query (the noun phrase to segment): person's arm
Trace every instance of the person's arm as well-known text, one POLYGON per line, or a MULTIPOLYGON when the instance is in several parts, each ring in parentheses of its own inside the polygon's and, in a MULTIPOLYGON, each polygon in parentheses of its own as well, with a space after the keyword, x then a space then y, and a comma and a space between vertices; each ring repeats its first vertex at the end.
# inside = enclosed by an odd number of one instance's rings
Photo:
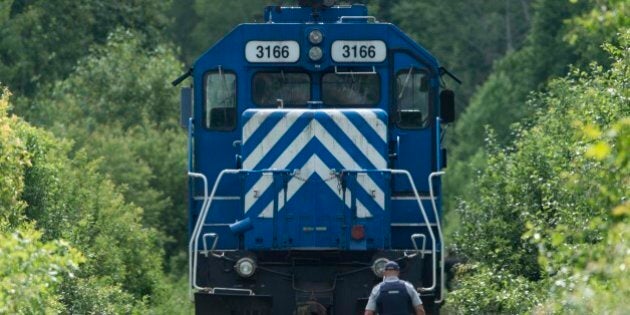
POLYGON ((369 297, 365 310, 364 315, 375 315, 376 311, 376 301, 378 297, 379 293, 379 286, 377 285, 378 286, 374 287, 369 297))
POLYGON ((414 308, 415 312, 416 315, 425 315, 425 311, 420 298, 417 291, 414 288, 409 282, 405 282, 406 288, 407 288, 407 292, 411 298, 411 302, 414 308))
MULTIPOLYGON (((425 315, 425 312, 422 304, 421 304, 415 307, 415 314, 418 315, 425 315)), ((374 314, 369 314, 372 315, 374 314)))

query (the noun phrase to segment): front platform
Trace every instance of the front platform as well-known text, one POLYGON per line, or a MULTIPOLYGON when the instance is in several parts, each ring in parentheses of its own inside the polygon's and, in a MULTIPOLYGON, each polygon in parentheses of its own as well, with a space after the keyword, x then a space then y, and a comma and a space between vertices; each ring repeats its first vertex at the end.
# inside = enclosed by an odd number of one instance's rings
MULTIPOLYGON (((310 252, 281 251, 270 253, 237 251, 227 253, 222 258, 199 254, 198 283, 201 287, 214 287, 214 294, 199 291, 195 295, 195 304, 196 314, 258 314, 291 315, 298 314, 341 315, 363 314, 366 302, 373 287, 381 281, 372 270, 373 257, 384 257, 398 261, 401 267, 401 279, 411 282, 417 288, 430 286, 432 281, 432 258, 430 254, 416 256, 412 258, 405 258, 402 251, 375 252, 371 253, 346 251, 310 252), (248 278, 240 277, 234 269, 234 262, 242 257, 251 257, 253 253, 257 257, 258 267, 254 275, 248 278)), ((433 291, 422 293, 420 297, 428 309, 435 309, 433 302, 439 293, 439 287, 433 291)))

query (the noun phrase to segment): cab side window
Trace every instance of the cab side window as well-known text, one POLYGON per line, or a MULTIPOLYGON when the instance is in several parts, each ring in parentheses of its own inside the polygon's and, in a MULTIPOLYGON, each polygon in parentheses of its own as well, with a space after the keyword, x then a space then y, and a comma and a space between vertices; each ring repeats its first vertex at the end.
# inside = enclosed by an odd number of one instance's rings
POLYGON ((429 123, 429 77, 426 72, 416 69, 412 69, 403 70, 397 74, 396 104, 395 121, 400 128, 421 128, 426 127, 429 123))
POLYGON ((205 127, 212 130, 233 130, 236 126, 236 74, 224 71, 217 71, 213 72, 208 72, 205 76, 204 80, 205 88, 204 92, 205 96, 204 123, 205 127))

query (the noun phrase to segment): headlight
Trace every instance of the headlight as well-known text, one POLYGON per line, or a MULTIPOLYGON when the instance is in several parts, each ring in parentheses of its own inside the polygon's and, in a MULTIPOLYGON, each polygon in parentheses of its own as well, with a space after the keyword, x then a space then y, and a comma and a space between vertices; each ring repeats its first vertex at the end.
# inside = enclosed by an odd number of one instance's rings
POLYGON ((385 268, 385 266, 389 260, 385 258, 379 258, 375 260, 372 266, 372 270, 375 275, 380 278, 382 279, 385 268))
POLYGON ((321 48, 316 46, 315 47, 311 47, 311 48, 309 51, 309 58, 313 61, 317 61, 321 59, 323 55, 323 52, 321 48))
POLYGON ((255 273, 256 269, 256 264, 255 262, 252 258, 246 257, 238 260, 234 267, 236 271, 241 277, 246 278, 250 277, 255 273))
POLYGON ((310 42, 311 43, 315 45, 320 44, 323 40, 323 34, 318 30, 314 30, 310 32, 308 38, 310 42))

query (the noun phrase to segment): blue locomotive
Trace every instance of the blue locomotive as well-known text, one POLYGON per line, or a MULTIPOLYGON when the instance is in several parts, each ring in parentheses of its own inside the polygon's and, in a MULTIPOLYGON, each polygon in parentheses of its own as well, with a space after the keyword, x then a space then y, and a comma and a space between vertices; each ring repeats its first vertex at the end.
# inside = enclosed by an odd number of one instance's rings
POLYGON ((198 314, 349 314, 362 313, 372 287, 380 281, 385 263, 394 259, 401 267, 401 277, 415 286, 429 313, 437 313, 444 294, 444 249, 441 227, 441 193, 440 176, 446 160, 442 142, 444 124, 454 120, 453 92, 442 89, 442 76, 448 73, 429 52, 412 40, 394 25, 376 21, 363 5, 334 6, 334 1, 310 0, 291 7, 269 6, 264 10, 264 22, 241 24, 199 57, 190 71, 175 82, 179 83, 187 76, 193 76, 193 87, 182 89, 182 120, 189 129, 189 219, 190 241, 189 248, 190 292, 198 314))

